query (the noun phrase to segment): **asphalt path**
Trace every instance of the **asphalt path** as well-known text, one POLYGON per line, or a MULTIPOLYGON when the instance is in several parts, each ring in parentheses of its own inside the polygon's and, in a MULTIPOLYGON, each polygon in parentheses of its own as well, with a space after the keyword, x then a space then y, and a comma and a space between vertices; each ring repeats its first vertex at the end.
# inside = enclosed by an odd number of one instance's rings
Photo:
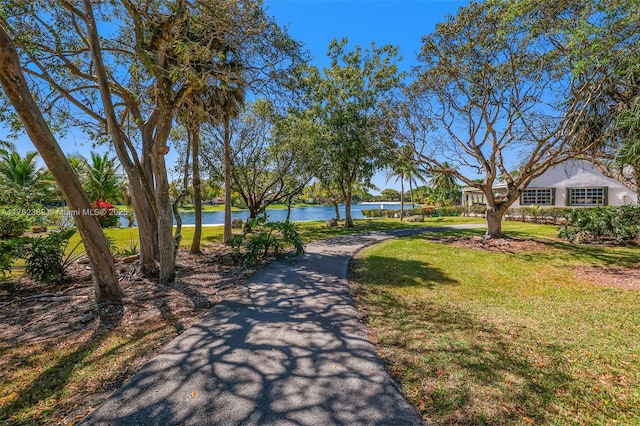
POLYGON ((449 227, 429 227, 341 236, 309 244, 304 255, 276 261, 259 270, 229 298, 217 305, 198 322, 175 339, 99 407, 82 421, 83 425, 423 425, 414 408, 405 399, 385 368, 360 321, 349 292, 347 276, 350 259, 361 248, 390 238, 420 233, 474 227, 478 225, 460 225, 449 227))

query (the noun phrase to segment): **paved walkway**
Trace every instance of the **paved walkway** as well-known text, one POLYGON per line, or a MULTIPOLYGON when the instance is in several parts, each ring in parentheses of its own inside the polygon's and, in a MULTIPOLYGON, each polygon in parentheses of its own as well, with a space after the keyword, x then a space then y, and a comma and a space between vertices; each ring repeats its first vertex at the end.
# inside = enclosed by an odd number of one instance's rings
POLYGON ((174 340, 103 404, 82 422, 87 425, 316 425, 417 425, 422 423, 414 408, 405 401, 395 383, 386 371, 357 316, 348 288, 347 276, 350 257, 363 247, 393 237, 448 228, 422 228, 418 229, 341 236, 308 245, 306 255, 274 262, 258 271, 235 295, 219 304, 201 320, 174 340))

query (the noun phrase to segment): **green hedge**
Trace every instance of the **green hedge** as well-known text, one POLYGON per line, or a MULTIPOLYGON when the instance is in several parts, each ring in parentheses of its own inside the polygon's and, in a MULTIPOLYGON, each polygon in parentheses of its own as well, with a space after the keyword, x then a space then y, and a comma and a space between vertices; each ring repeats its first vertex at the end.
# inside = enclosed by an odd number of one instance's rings
POLYGON ((637 239, 640 235, 640 206, 607 206, 595 208, 573 210, 565 216, 566 222, 558 231, 558 236, 577 243, 586 242, 605 242, 628 243, 637 239))
POLYGON ((565 217, 571 213, 575 209, 566 207, 551 207, 529 206, 528 207, 523 206, 509 209, 505 215, 506 219, 537 223, 548 223, 557 224, 564 221, 565 217))
POLYGON ((5 239, 22 236, 30 226, 30 221, 27 216, 8 210, 0 210, 0 239, 5 239))
MULTIPOLYGON (((424 217, 441 216, 460 216, 466 213, 466 209, 461 206, 445 206, 437 208, 435 207, 428 206, 426 207, 421 207, 406 209, 404 211, 404 217, 420 215, 424 217)), ((399 216, 400 209, 387 209, 383 210, 377 209, 364 209, 360 211, 365 217, 372 218, 386 217, 391 218, 399 216)))

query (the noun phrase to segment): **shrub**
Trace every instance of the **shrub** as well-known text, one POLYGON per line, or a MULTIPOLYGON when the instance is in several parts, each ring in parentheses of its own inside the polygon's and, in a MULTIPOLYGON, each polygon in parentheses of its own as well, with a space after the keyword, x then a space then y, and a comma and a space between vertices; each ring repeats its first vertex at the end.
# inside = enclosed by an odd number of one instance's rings
POLYGON ((106 201, 98 200, 90 205, 91 206, 102 228, 112 227, 116 227, 119 222, 119 218, 115 213, 115 209, 113 205, 106 201))
POLYGON ((405 218, 407 219, 404 219, 408 222, 424 222, 424 216, 420 215, 412 215, 405 218))
POLYGON ((484 205, 473 205, 468 208, 469 213, 476 215, 483 215, 483 217, 486 213, 486 206, 484 205))
POLYGON ((437 210, 438 215, 442 217, 446 216, 450 216, 452 213, 451 208, 446 206, 441 206, 443 207, 439 207, 437 210))
POLYGON ((0 241, 0 273, 4 278, 8 272, 10 272, 15 260, 16 256, 15 250, 16 246, 15 240, 9 240, 7 241, 0 241))
POLYGON ((0 239, 4 239, 22 236, 26 230, 30 227, 30 221, 27 216, 6 210, 0 210, 0 239))
POLYGON ((38 282, 46 282, 54 280, 60 281, 66 276, 68 268, 72 261, 75 260, 73 253, 79 244, 71 250, 70 254, 65 257, 65 251, 69 243, 70 238, 76 233, 75 228, 67 228, 57 232, 54 232, 43 238, 23 238, 18 246, 17 250, 19 257, 25 258, 25 270, 28 275, 38 282))
POLYGON ((457 216, 461 216, 465 214, 466 210, 463 206, 452 206, 448 208, 452 209, 451 210, 453 215, 457 216))
POLYGON ((576 209, 571 211, 566 217, 566 223, 559 229, 558 234, 561 238, 564 238, 576 243, 592 241, 614 241, 618 243, 630 242, 636 239, 640 234, 640 207, 628 206, 613 207, 609 206, 590 209, 576 209))
POLYGON ((257 263, 261 258, 265 257, 271 252, 275 254, 279 254, 287 247, 293 246, 296 255, 304 253, 304 246, 296 224, 287 221, 283 222, 268 222, 266 213, 256 218, 247 220, 246 233, 236 235, 231 239, 232 254, 236 262, 242 262, 249 265, 257 263))
POLYGON ((365 217, 372 218, 377 218, 384 217, 385 211, 380 209, 362 209, 361 212, 365 217))
POLYGON ((435 208, 433 207, 424 207, 420 209, 421 211, 420 215, 421 214, 424 216, 428 216, 430 217, 435 215, 436 213, 435 208))

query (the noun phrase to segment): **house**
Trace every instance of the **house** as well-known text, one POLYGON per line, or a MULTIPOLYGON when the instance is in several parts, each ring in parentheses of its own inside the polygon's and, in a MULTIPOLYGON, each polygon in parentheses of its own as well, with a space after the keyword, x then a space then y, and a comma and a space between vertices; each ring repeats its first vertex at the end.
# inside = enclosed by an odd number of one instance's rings
MULTIPOLYGON (((540 176, 534 179, 511 207, 527 206, 558 207, 588 207, 608 205, 618 206, 628 204, 634 205, 638 203, 638 195, 615 179, 606 177, 587 160, 571 160, 550 168, 540 176)), ((481 191, 475 188, 462 188, 462 202, 465 207, 480 204, 485 205, 485 196, 481 191)), ((502 183, 494 186, 494 194, 506 193, 506 184, 502 183)))

